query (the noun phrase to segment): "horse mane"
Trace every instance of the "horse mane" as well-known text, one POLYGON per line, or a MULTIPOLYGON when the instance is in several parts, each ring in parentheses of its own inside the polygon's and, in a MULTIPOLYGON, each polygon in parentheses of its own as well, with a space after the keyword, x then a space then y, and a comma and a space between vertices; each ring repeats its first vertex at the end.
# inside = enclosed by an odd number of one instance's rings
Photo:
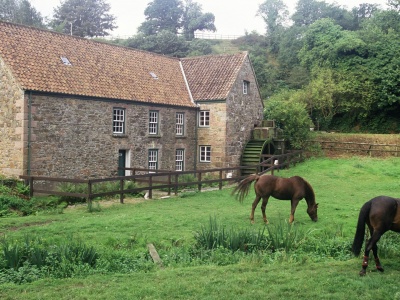
POLYGON ((255 180, 257 181, 260 177, 260 176, 256 174, 252 174, 240 181, 231 194, 233 195, 233 194, 237 193, 236 198, 241 202, 243 202, 244 197, 247 196, 250 187, 252 182, 255 180))
POLYGON ((307 181, 303 179, 303 180, 305 184, 306 188, 305 193, 306 191, 305 198, 307 202, 310 200, 312 200, 314 204, 315 202, 315 194, 313 189, 309 182, 307 182, 307 181))

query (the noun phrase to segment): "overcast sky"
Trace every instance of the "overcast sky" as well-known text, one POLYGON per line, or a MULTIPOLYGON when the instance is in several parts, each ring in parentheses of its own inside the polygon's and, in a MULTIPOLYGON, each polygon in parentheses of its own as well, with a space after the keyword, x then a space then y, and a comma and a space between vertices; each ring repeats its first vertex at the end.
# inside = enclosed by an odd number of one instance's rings
MULTIPOLYGON (((233 35, 238 36, 243 35, 246 31, 250 32, 254 30, 261 34, 265 34, 265 24, 261 17, 256 15, 259 5, 265 1, 257 0, 248 0, 244 1, 230 0, 196 0, 194 1, 202 5, 203 13, 208 12, 215 14, 215 23, 217 30, 216 34, 221 35, 233 35)), ((112 6, 110 11, 116 18, 116 24, 118 28, 111 32, 111 36, 119 36, 125 38, 136 34, 138 26, 145 20, 144 11, 148 3, 152 0, 104 0, 112 6)), ((62 0, 30 0, 31 4, 45 17, 52 17, 54 8, 60 6, 62 0)), ((350 9, 362 3, 373 3, 380 4, 384 7, 386 0, 326 0, 327 3, 336 3, 350 9)), ((293 12, 297 0, 283 0, 289 8, 290 12, 293 12)))

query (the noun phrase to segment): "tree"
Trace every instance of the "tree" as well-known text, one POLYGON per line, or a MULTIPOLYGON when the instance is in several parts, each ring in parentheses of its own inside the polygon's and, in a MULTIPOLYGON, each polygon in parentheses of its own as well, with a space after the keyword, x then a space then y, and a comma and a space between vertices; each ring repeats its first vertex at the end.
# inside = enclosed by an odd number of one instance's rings
POLYGON ((44 27, 43 18, 39 12, 34 8, 28 0, 0 0, 0 20, 16 23, 32 26, 43 28, 44 27))
POLYGON ((293 101, 293 96, 296 92, 286 91, 282 91, 272 97, 265 103, 264 114, 264 119, 271 119, 275 120, 277 124, 283 131, 285 138, 287 138, 294 149, 303 149, 310 133, 310 127, 313 125, 306 109, 306 105, 297 101, 293 101))
POLYGON ((289 13, 287 7, 282 0, 267 0, 258 6, 259 8, 257 14, 262 17, 266 25, 267 35, 273 34, 279 27, 283 27, 287 20, 289 13))
POLYGON ((216 31, 215 24, 214 26, 215 16, 211 13, 203 13, 201 5, 191 0, 186 0, 184 4, 181 0, 154 0, 148 4, 145 10, 146 21, 142 23, 138 29, 139 33, 147 35, 155 35, 164 30, 170 31, 175 34, 182 33, 188 41, 194 39, 194 32, 198 30, 201 31, 216 31))
POLYGON ((139 34, 132 38, 127 40, 126 46, 129 47, 134 48, 165 55, 177 57, 185 57, 189 50, 188 44, 183 37, 180 37, 173 33, 167 30, 164 30, 155 35, 151 35, 139 34))
POLYGON ((288 15, 288 11, 287 7, 282 0, 267 0, 260 5, 257 14, 263 18, 266 24, 266 33, 269 50, 273 53, 279 53, 279 48, 278 48, 281 37, 284 31, 284 25, 287 21, 288 15))
POLYGON ((142 23, 138 30, 141 33, 148 35, 155 35, 163 30, 167 30, 177 35, 179 29, 181 26, 181 20, 184 10, 182 2, 179 0, 154 0, 151 2, 149 2, 144 12, 146 17, 146 21, 142 23))
POLYGON ((199 4, 191 0, 186 0, 183 13, 182 18, 183 33, 186 39, 186 40, 190 40, 194 39, 194 35, 195 31, 210 31, 215 32, 216 28, 214 24, 215 16, 211 13, 202 13, 202 6, 199 4))
POLYGON ((107 30, 112 30, 116 28, 115 23, 115 17, 109 13, 110 9, 110 5, 103 0, 65 0, 61 5, 54 10, 53 19, 51 23, 53 29, 76 36, 83 37, 97 37, 106 36, 110 34, 107 30))

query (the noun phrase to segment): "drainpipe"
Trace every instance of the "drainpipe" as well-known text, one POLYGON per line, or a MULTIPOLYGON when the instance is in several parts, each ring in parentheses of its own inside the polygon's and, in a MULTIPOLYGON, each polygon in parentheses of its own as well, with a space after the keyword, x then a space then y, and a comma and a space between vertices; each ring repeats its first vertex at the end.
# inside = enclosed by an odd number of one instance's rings
POLYGON ((32 117, 31 115, 32 111, 31 107, 32 105, 32 101, 31 96, 32 98, 32 92, 30 91, 28 95, 28 132, 27 151, 28 151, 27 156, 27 175, 30 176, 31 174, 31 131, 32 117))

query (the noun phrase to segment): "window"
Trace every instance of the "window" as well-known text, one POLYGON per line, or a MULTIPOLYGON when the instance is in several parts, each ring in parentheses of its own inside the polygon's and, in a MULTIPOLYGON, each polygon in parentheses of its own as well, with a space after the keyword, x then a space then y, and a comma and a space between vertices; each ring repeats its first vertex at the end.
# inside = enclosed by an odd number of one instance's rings
POLYGON ((200 162, 211 162, 211 146, 200 146, 200 162))
POLYGON ((250 82, 246 81, 243 81, 243 94, 248 94, 249 92, 249 88, 250 82))
POLYGON ((184 171, 184 149, 177 149, 176 152, 176 160, 175 158, 176 164, 175 162, 176 167, 176 171, 184 171))
POLYGON ((153 170, 157 170, 158 168, 158 150, 156 149, 150 149, 148 153, 148 169, 153 170))
POLYGON ((152 135, 157 135, 158 133, 158 111, 150 111, 149 114, 149 134, 152 135))
POLYGON ((123 134, 125 131, 125 109, 121 108, 114 108, 113 111, 113 133, 116 134, 123 134))
POLYGON ((208 111, 199 111, 199 127, 209 127, 210 125, 210 112, 208 111))
POLYGON ((179 136, 183 136, 184 134, 184 113, 176 113, 176 135, 179 136))

